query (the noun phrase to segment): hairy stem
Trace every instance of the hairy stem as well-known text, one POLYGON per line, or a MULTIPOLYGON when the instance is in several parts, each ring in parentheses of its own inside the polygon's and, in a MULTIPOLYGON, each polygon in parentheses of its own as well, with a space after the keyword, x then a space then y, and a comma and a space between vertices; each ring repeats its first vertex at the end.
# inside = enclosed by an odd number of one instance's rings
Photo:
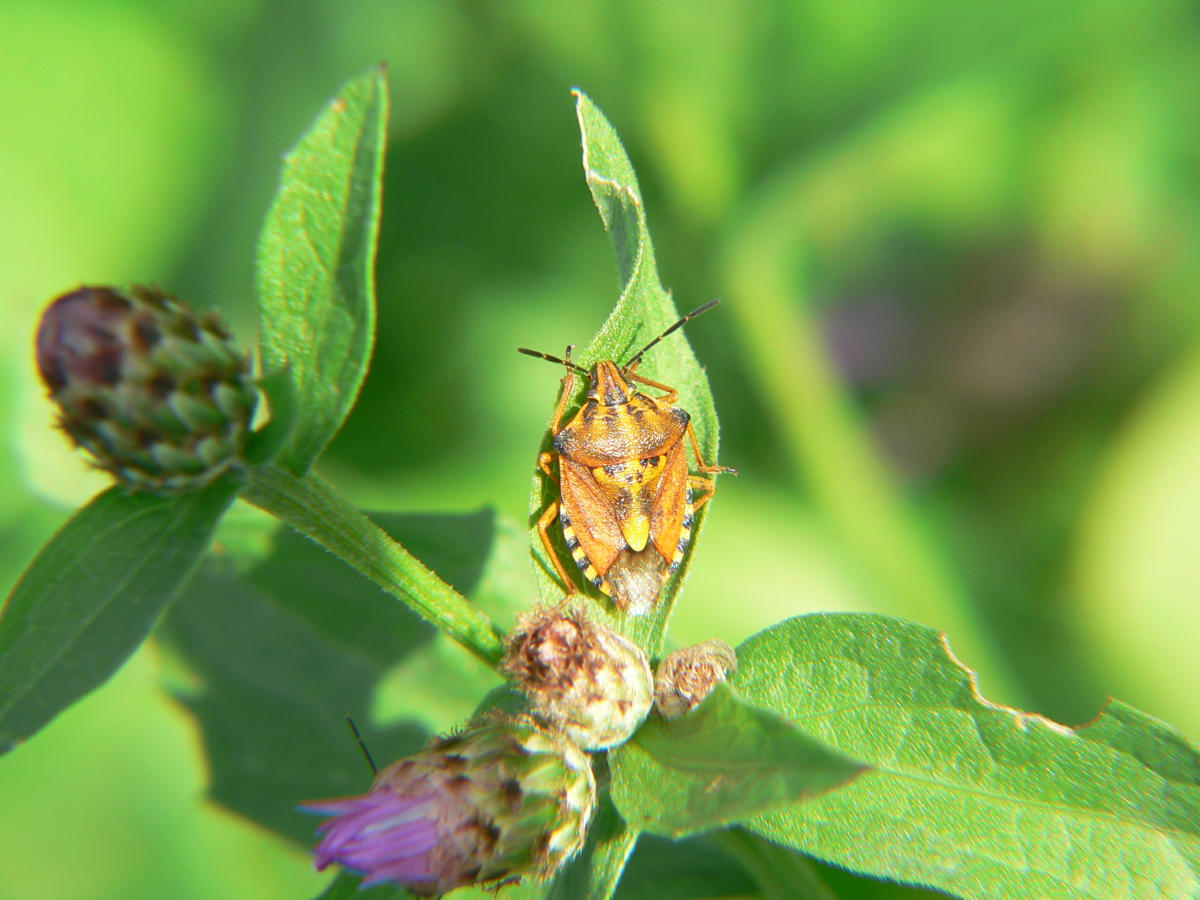
POLYGON ((313 471, 300 478, 273 466, 247 466, 248 480, 241 497, 283 521, 298 532, 322 545, 491 666, 498 664, 503 650, 500 634, 492 620, 406 550, 313 471))

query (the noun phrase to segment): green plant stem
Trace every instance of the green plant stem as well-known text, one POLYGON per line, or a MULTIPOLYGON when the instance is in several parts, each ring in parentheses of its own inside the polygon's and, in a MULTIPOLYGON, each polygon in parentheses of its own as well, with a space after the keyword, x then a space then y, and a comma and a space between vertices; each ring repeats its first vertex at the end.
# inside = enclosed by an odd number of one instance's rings
POLYGON ((499 663, 503 650, 501 635, 492 620, 401 546, 313 471, 300 478, 273 466, 250 466, 242 498, 280 519, 299 532, 325 547, 492 667, 499 663))

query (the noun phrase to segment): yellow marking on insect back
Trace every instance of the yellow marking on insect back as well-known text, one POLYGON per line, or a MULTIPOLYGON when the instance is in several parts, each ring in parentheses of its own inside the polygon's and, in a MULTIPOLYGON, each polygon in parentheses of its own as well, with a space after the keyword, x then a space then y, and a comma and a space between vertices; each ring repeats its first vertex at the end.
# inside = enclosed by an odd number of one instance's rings
POLYGON ((639 552, 645 548, 649 539, 654 499, 666 467, 666 454, 631 459, 590 469, 591 474, 614 513, 626 543, 631 550, 639 552))

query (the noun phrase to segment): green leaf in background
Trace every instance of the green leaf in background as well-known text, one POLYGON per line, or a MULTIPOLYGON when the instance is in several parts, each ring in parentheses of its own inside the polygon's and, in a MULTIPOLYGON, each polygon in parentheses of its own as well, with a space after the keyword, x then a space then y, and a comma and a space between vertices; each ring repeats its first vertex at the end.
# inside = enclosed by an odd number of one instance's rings
POLYGON ((792 900, 797 897, 807 900, 923 900, 948 897, 944 892, 922 887, 915 887, 854 874, 842 868, 820 862, 792 848, 773 843, 740 827, 715 831, 706 837, 718 848, 737 861, 755 884, 762 900, 792 900))
POLYGON ((623 818, 643 831, 668 837, 681 837, 745 819, 757 813, 798 802, 845 783, 868 768, 824 744, 777 714, 752 707, 740 700, 723 684, 696 711, 669 722, 653 715, 630 741, 610 752, 613 800, 623 818))
POLYGON ((414 895, 403 888, 393 884, 381 884, 366 888, 360 888, 361 877, 344 871, 336 876, 327 888, 314 900, 406 900, 414 895))
POLYGON ((0 621, 0 754, 36 731, 79 698, 104 682, 145 639, 202 557, 219 520, 238 492, 237 476, 229 475, 202 489, 168 497, 109 488, 76 513, 39 553, 10 594, 0 621))
MULTIPOLYGON (((741 213, 722 253, 722 282, 737 303, 729 304, 733 323, 754 364, 749 370, 764 403, 775 413, 772 422, 781 448, 796 477, 803 481, 806 501, 813 503, 856 567, 877 604, 935 625, 951 634, 992 679, 1001 697, 1016 698, 1016 688, 950 559, 931 537, 928 528, 880 450, 880 442, 837 369, 814 301, 813 241, 823 228, 821 195, 813 189, 815 163, 803 154, 771 179, 741 213)), ((893 148, 903 135, 886 132, 879 137, 877 153, 891 165, 893 148)), ((862 190, 858 180, 868 178, 869 167, 857 167, 846 183, 853 192, 862 190)), ((925 129, 912 128, 903 134, 926 137, 925 129)), ((882 186, 871 196, 888 193, 882 186)))
POLYGON ((795 851, 769 842, 757 835, 749 833, 739 828, 730 828, 713 835, 713 841, 726 852, 735 857, 753 877, 753 881, 765 900, 788 900, 795 897, 802 897, 806 900, 837 900, 838 894, 829 888, 818 876, 815 862, 795 851))
POLYGON ((753 897, 756 885, 745 869, 710 836, 700 836, 689 840, 673 841, 646 835, 641 837, 623 872, 614 896, 615 900, 692 900, 699 897, 753 897))
POLYGON ((377 67, 349 83, 319 117, 285 161, 280 187, 265 223, 258 249, 257 275, 263 368, 267 371, 288 368, 300 399, 299 426, 279 461, 296 474, 304 474, 332 438, 353 406, 369 363, 375 330, 375 261, 388 104, 385 72, 377 67))
POLYGON ((1116 439, 1108 444, 1085 503, 1072 563, 1072 610, 1096 660, 1102 660, 1105 683, 1113 691, 1164 718, 1190 736, 1200 735, 1200 657, 1196 652, 1195 636, 1200 625, 1197 587, 1200 583, 1200 559, 1196 539, 1200 531, 1200 468, 1197 464, 1197 449, 1200 445, 1200 345, 1163 374, 1125 421, 1116 439))
POLYGON ((1167 726, 1119 703, 1092 724, 1074 729, 983 700, 972 675, 952 656, 943 635, 932 629, 872 614, 824 614, 795 618, 761 633, 738 647, 739 668, 729 681, 749 702, 771 709, 874 769, 847 785, 803 804, 761 815, 747 825, 769 839, 860 872, 943 889, 963 898, 1027 897, 1099 900, 1197 896, 1200 891, 1200 754, 1167 726))
MULTIPOLYGON (((266 555, 238 564, 218 556, 207 561, 160 629, 163 640, 183 664, 172 690, 199 719, 212 769, 212 797, 227 807, 301 843, 309 844, 319 820, 294 809, 302 801, 365 792, 373 778, 344 720, 351 713, 378 767, 419 749, 430 735, 425 706, 441 708, 454 701, 446 692, 457 689, 470 704, 498 681, 497 676, 463 652, 450 660, 455 669, 421 683, 408 679, 404 693, 380 710, 379 689, 398 666, 414 666, 422 655, 445 661, 434 629, 320 546, 268 521, 262 526, 274 529, 266 555)), ((419 549, 427 561, 460 590, 474 591, 486 572, 493 515, 488 512, 464 515, 378 515, 379 522, 394 536, 419 549)))
MULTIPOLYGON (((574 357, 583 367, 605 358, 623 363, 680 317, 670 293, 660 284, 640 190, 633 168, 614 128, 586 95, 576 90, 576 110, 583 143, 583 163, 587 184, 613 244, 621 290, 616 306, 586 350, 574 357)), ((688 411, 706 462, 715 462, 719 429, 707 380, 685 338, 678 332, 650 351, 637 373, 679 390, 679 406, 688 411)), ((653 611, 644 617, 626 619, 616 624, 654 656, 661 648, 669 615, 698 543, 706 506, 697 516, 690 547, 677 575, 666 584, 653 611)), ((543 601, 556 602, 563 595, 535 528, 530 532, 543 601)), ((557 485, 536 472, 531 498, 531 512, 535 519, 557 495, 557 485)), ((574 570, 557 525, 550 530, 561 558, 574 570)), ((606 614, 614 612, 612 602, 607 597, 598 602, 606 614)), ((584 395, 586 379, 577 379, 578 399, 584 395)), ((541 450, 551 450, 551 439, 547 431, 541 450)), ((578 404, 567 407, 569 416, 578 404)), ((548 380, 547 400, 552 399, 548 380)), ((694 467, 689 448, 689 465, 694 467)))

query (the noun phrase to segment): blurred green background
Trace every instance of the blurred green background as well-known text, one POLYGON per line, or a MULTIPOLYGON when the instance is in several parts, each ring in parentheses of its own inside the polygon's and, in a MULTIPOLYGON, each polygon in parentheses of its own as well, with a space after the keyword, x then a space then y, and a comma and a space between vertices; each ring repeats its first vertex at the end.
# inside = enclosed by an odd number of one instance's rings
MULTIPOLYGON (((719 294, 727 303, 688 327, 722 415, 721 461, 742 471, 722 483, 671 632, 679 643, 718 635, 735 642, 779 618, 810 610, 875 610, 943 627, 987 695, 1075 724, 1092 718, 1109 694, 1134 702, 1200 740, 1200 324, 1200 17, 1184 2, 702 2, 436 2, 432 0, 31 0, 0 3, 0 418, 0 571, 7 586, 67 514, 104 484, 66 448, 34 377, 30 341, 41 306, 77 283, 157 282, 202 306, 217 306, 251 343, 253 246, 284 152, 343 80, 386 59, 393 99, 379 268, 380 335, 363 398, 321 469, 368 509, 469 511, 487 504, 524 523, 534 454, 553 404, 558 373, 513 351, 587 342, 615 301, 614 266, 582 178, 569 87, 585 89, 618 126, 639 174, 664 281, 684 310, 719 294)), ((206 767, 194 721, 161 692, 162 658, 150 644, 111 682, 0 762, 0 898, 304 897, 324 884, 299 849, 204 801, 206 767)))

